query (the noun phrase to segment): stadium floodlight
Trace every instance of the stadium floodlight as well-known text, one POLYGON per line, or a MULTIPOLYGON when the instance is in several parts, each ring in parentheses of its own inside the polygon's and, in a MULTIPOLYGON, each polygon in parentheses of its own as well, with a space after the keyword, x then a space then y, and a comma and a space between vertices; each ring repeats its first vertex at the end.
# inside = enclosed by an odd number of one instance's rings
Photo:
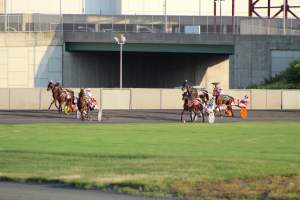
POLYGON ((121 90, 123 86, 123 82, 122 84, 123 80, 123 45, 125 45, 126 41, 126 37, 122 34, 118 37, 114 37, 115 42, 120 46, 120 88, 121 90))

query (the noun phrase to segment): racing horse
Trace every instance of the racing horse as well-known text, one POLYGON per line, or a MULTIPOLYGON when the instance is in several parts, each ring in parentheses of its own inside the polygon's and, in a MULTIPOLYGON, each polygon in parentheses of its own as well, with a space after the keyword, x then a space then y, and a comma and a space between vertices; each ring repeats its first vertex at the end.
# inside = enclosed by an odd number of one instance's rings
POLYGON ((83 122, 84 120, 89 118, 89 101, 88 101, 89 99, 87 95, 86 94, 84 89, 80 89, 79 96, 78 94, 78 99, 77 106, 80 113, 80 117, 83 122))
POLYGON ((74 96, 74 92, 71 90, 67 89, 63 89, 59 83, 53 83, 51 80, 48 84, 47 89, 47 91, 52 91, 52 95, 53 99, 48 109, 49 110, 53 104, 54 103, 59 112, 62 112, 62 107, 64 103, 66 107, 67 106, 71 105, 74 101, 75 97, 74 96), (56 102, 58 102, 59 105, 57 106, 56 102))
POLYGON ((199 94, 197 89, 192 87, 188 82, 189 81, 185 80, 182 85, 182 91, 185 91, 189 93, 187 94, 189 94, 191 98, 195 98, 200 97, 200 98, 204 104, 208 104, 206 103, 208 102, 210 98, 209 99, 209 94, 207 90, 205 88, 201 88, 200 91, 201 93, 199 94))
POLYGON ((202 119, 202 122, 204 122, 204 107, 200 98, 195 98, 191 99, 190 96, 187 91, 182 94, 182 99, 184 102, 183 106, 183 110, 181 114, 181 122, 183 122, 183 115, 185 111, 188 111, 190 116, 191 122, 194 122, 196 118, 196 116, 200 117, 201 115, 202 119))
POLYGON ((227 109, 225 112, 230 112, 232 117, 233 117, 234 113, 232 107, 232 106, 235 102, 235 100, 232 96, 221 94, 220 90, 215 86, 213 90, 213 95, 215 98, 215 102, 216 106, 215 108, 215 112, 219 112, 221 118, 223 116, 221 107, 224 105, 228 108, 227 109))

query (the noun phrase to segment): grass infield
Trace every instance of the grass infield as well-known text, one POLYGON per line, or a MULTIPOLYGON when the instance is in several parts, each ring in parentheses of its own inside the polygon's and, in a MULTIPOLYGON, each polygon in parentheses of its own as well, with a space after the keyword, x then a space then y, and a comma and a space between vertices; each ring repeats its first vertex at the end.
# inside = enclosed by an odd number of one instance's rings
POLYGON ((251 122, 213 124, 140 124, 118 125, 102 124, 98 125, 90 124, 41 124, 19 125, 0 125, 0 175, 1 179, 36 181, 58 181, 84 188, 95 188, 132 194, 160 197, 175 197, 194 199, 213 199, 217 198, 232 199, 255 199, 259 198, 280 199, 300 199, 300 123, 286 122, 265 122, 261 123, 251 122))

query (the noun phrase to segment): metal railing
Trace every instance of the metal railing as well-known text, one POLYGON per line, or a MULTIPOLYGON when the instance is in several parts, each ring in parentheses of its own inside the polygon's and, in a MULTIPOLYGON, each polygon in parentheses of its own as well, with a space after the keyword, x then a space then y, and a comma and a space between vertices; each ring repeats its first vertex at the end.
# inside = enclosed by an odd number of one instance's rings
POLYGON ((96 15, 62 15, 28 14, 11 14, 7 15, 0 15, 0 32, 86 32, 125 32, 148 33, 173 33, 196 34, 208 34, 212 33, 221 34, 241 34, 264 35, 300 35, 300 20, 292 19, 288 19, 284 25, 284 19, 267 19, 244 17, 235 17, 225 16, 221 17, 207 16, 167 16, 155 15, 151 16, 145 15, 116 15, 112 16, 96 15))

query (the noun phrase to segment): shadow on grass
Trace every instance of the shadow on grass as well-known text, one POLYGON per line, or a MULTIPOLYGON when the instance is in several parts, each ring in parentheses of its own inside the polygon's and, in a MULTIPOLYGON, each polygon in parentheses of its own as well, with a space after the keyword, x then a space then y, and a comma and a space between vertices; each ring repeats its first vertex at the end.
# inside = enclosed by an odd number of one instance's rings
POLYGON ((25 179, 12 178, 4 176, 0 177, 0 181, 30 183, 46 184, 50 184, 49 187, 66 187, 80 189, 93 189, 105 191, 130 194, 131 195, 139 195, 164 198, 169 198, 174 197, 177 199, 245 199, 253 199, 264 200, 268 199, 277 200, 285 199, 289 200, 300 199, 300 174, 293 174, 295 175, 283 176, 273 176, 254 178, 229 180, 225 181, 224 180, 203 182, 192 182, 176 179, 163 183, 167 185, 161 185, 153 183, 149 184, 139 183, 129 181, 117 183, 111 183, 100 185, 94 183, 80 182, 76 181, 68 182, 56 179, 47 179, 40 177, 36 177, 25 179))
POLYGON ((124 160, 141 159, 157 159, 158 157, 159 156, 145 155, 130 155, 122 154, 114 155, 89 153, 82 153, 78 152, 74 153, 50 152, 43 152, 41 151, 37 152, 33 151, 29 151, 21 150, 23 151, 13 150, 0 150, 0 153, 15 154, 23 155, 28 154, 50 156, 57 156, 61 157, 68 156, 72 157, 89 158, 95 158, 114 159, 124 160))

